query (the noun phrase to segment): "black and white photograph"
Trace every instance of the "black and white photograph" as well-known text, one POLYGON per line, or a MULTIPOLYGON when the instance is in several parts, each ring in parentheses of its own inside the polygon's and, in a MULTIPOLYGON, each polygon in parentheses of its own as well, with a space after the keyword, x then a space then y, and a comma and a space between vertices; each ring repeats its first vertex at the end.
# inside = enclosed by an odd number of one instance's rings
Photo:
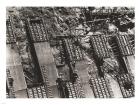
POLYGON ((131 6, 102 6, 98 7, 94 6, 8 6, 4 9, 6 9, 6 70, 5 69, 6 76, 6 89, 5 96, 7 99, 28 98, 75 98, 103 98, 107 99, 114 98, 135 98, 135 7, 131 6))

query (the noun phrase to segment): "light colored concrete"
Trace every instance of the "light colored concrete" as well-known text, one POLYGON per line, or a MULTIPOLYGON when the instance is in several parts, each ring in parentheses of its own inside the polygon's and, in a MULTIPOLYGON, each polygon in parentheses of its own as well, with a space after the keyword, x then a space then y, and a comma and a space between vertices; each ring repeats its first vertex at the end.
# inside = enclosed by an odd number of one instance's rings
POLYGON ((91 88, 90 87, 89 83, 84 83, 82 84, 84 91, 86 99, 87 98, 94 98, 95 97, 91 88))
POLYGON ((123 97, 120 89, 119 85, 116 80, 113 79, 110 75, 106 74, 107 78, 109 81, 111 88, 113 92, 113 94, 115 98, 119 98, 123 97))
POLYGON ((50 81, 50 86, 56 85, 57 73, 57 72, 53 56, 51 51, 50 46, 48 42, 42 42, 40 43, 34 43, 35 48, 38 59, 40 66, 43 65, 47 66, 47 70, 48 74, 46 74, 48 77, 49 83, 50 81))
POLYGON ((54 59, 51 51, 50 46, 48 42, 42 42, 38 43, 34 43, 35 48, 39 63, 42 65, 48 65, 53 62, 54 62, 54 59))
POLYGON ((6 66, 12 66, 21 65, 21 59, 16 48, 16 45, 14 49, 11 49, 10 45, 6 45, 6 66))
POLYGON ((87 61, 82 60, 84 61, 77 62, 76 65, 76 69, 78 70, 78 74, 80 78, 82 86, 83 86, 84 91, 86 98, 90 98, 94 97, 94 95, 92 89, 90 87, 89 83, 88 70, 87 71, 88 66, 86 62, 87 61))
POLYGON ((17 98, 28 98, 27 93, 25 88, 24 90, 20 90, 15 92, 16 99, 17 98))
POLYGON ((28 88, 27 87, 24 75, 23 70, 21 65, 17 65, 19 66, 7 66, 7 67, 10 71, 11 77, 15 80, 13 82, 14 90, 16 91, 24 89, 28 88))
POLYGON ((14 90, 16 91, 24 89, 28 88, 27 87, 25 80, 25 79, 22 66, 21 64, 21 60, 19 55, 16 49, 15 47, 15 49, 11 49, 9 45, 7 45, 6 48, 6 55, 7 53, 6 58, 6 65, 7 67, 6 68, 10 70, 11 77, 14 79, 13 86, 14 86, 14 90))
MULTIPOLYGON (((129 67, 130 68, 130 71, 129 72, 132 73, 133 75, 135 75, 135 60, 133 55, 132 56, 128 56, 126 57, 125 62, 128 62, 127 67, 129 67), (126 61, 126 60, 128 60, 126 61)), ((129 69, 128 70, 129 70, 129 69)))
POLYGON ((55 85, 50 87, 52 90, 53 98, 60 98, 58 94, 59 94, 58 91, 57 86, 55 85))
POLYGON ((79 61, 81 62, 77 62, 76 65, 76 69, 78 72, 79 77, 80 75, 81 82, 85 83, 86 81, 87 83, 89 79, 88 74, 87 67, 89 66, 84 62, 86 61, 79 61))

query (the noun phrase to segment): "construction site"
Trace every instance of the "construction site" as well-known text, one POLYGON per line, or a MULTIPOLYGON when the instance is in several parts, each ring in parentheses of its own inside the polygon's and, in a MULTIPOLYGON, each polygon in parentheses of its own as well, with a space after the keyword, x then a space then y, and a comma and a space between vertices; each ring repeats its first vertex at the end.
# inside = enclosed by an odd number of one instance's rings
POLYGON ((9 98, 131 98, 135 97, 135 9, 132 7, 7 7, 6 10, 6 97, 9 98))

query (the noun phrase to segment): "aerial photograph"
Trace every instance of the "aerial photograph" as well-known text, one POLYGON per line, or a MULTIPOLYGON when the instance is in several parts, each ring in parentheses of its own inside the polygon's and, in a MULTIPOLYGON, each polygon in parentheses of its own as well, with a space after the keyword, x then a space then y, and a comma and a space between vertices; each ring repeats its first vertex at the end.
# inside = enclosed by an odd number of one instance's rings
POLYGON ((110 7, 105 6, 99 7, 81 6, 73 7, 49 6, 43 7, 33 6, 29 7, 23 6, 16 6, 12 7, 8 6, 4 9, 6 9, 6 68, 5 72, 6 74, 6 89, 5 96, 7 99, 16 98, 14 99, 21 98, 134 98, 135 96, 135 7, 120 7, 122 6, 110 7))

